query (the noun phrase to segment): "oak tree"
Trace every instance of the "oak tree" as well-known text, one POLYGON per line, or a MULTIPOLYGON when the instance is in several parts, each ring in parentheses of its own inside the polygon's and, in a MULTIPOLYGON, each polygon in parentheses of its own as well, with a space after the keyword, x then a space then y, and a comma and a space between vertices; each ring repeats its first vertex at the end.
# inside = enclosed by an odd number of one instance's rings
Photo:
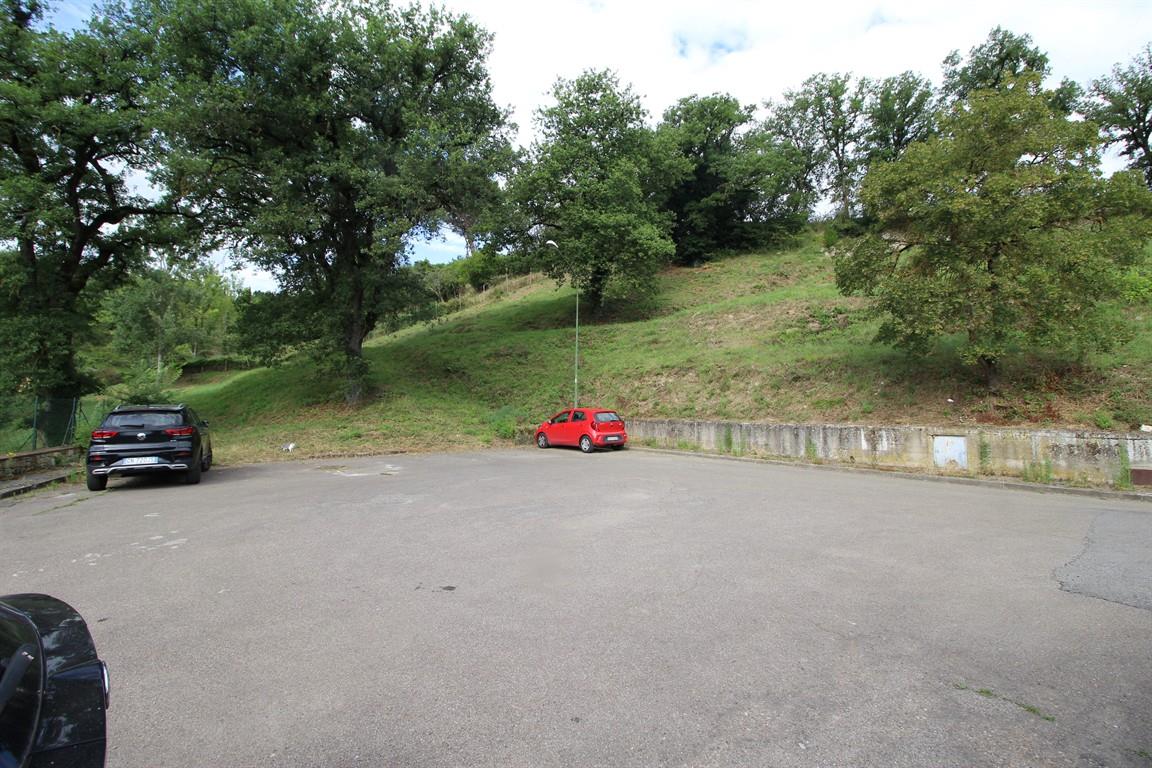
MULTIPOLYGON (((975 91, 999 88, 1029 73, 1036 73, 1042 81, 1050 74, 1049 56, 1033 44, 1031 36, 1017 34, 998 26, 991 31, 984 42, 970 49, 966 58, 957 50, 952 51, 943 61, 943 82, 940 93, 945 101, 953 103, 962 101, 975 91)), ((1071 112, 1080 94, 1080 88, 1073 82, 1065 78, 1048 96, 1053 107, 1066 113, 1071 112)))
POLYGON ((515 181, 516 193, 541 241, 552 239, 559 247, 543 251, 547 274, 576 285, 594 307, 601 306, 606 296, 634 296, 651 290, 654 274, 673 256, 674 246, 670 236, 671 217, 660 208, 657 195, 679 171, 669 170, 665 156, 655 150, 655 135, 644 123, 646 113, 632 89, 620 85, 615 73, 589 70, 573 80, 559 80, 553 89, 554 104, 538 110, 539 139, 531 146, 529 163, 515 181))
POLYGON ((818 73, 808 78, 797 91, 786 91, 783 101, 774 107, 774 124, 777 130, 803 137, 796 145, 802 149, 807 143, 813 174, 813 181, 821 193, 830 196, 837 206, 839 219, 847 219, 852 215, 859 175, 862 168, 861 144, 864 134, 864 94, 861 83, 853 86, 851 75, 818 73))
POLYGON ((464 196, 477 194, 491 165, 489 154, 503 146, 492 138, 503 127, 504 115, 494 104, 485 63, 491 37, 466 17, 417 6, 400 8, 382 0, 155 0, 154 28, 162 50, 174 153, 168 165, 168 182, 196 201, 206 221, 248 259, 277 275, 282 291, 306 297, 299 302, 315 309, 311 333, 345 377, 347 402, 360 400, 368 377, 362 349, 366 338, 410 286, 401 270, 411 236, 437 230, 448 211, 466 211, 464 196), (454 177, 472 180, 469 184, 445 184, 454 177))
POLYGON ((912 143, 926 138, 934 131, 935 97, 931 82, 912 72, 905 72, 899 75, 875 81, 867 80, 863 82, 864 101, 863 106, 865 125, 861 141, 865 162, 894 161, 912 143))
POLYGON ((84 28, 66 34, 44 26, 41 2, 7 2, 0 17, 0 338, 0 388, 52 397, 73 397, 95 389, 95 382, 80 370, 75 352, 86 336, 99 295, 146 261, 150 248, 175 243, 184 235, 173 225, 183 212, 144 182, 164 151, 154 123, 155 107, 148 94, 152 40, 122 7, 102 8, 84 28))
POLYGON ((1122 294, 1125 269, 1136 261, 1152 232, 1152 195, 1134 173, 1119 173, 1106 180, 1099 172, 1099 138, 1093 124, 1074 120, 1052 106, 1052 93, 1041 89, 1039 75, 1033 72, 1001 83, 998 89, 973 91, 941 118, 939 134, 909 147, 898 161, 873 165, 862 183, 862 201, 875 224, 868 234, 835 252, 836 279, 841 291, 871 297, 875 312, 884 319, 877 338, 918 353, 928 352, 937 336, 963 334, 962 357, 980 368, 989 386, 996 387, 1003 359, 1015 348, 1047 347, 1076 354, 1105 347, 1124 336, 1110 302, 1122 294))
POLYGON ((679 263, 690 264, 709 259, 719 251, 745 249, 767 243, 774 236, 794 231, 806 218, 808 199, 801 194, 803 169, 796 154, 754 121, 752 107, 742 106, 734 97, 723 95, 684 97, 666 111, 657 131, 659 151, 673 153, 673 160, 682 164, 682 174, 672 182, 665 205, 674 215, 673 233, 679 263))
POLYGON ((1130 167, 1142 173, 1148 186, 1152 188, 1152 44, 1148 44, 1127 66, 1116 65, 1110 74, 1094 81, 1082 107, 1086 115, 1097 123, 1110 143, 1121 145, 1120 154, 1128 159, 1130 167))

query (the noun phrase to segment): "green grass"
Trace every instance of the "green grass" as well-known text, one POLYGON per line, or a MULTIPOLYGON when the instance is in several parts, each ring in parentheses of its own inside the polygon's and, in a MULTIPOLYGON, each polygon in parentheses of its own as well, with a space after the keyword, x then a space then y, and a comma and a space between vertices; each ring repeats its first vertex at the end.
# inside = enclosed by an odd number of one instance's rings
MULTIPOLYGON (((1099 427, 1110 419, 1116 430, 1152 417, 1152 312, 1146 306, 1128 313, 1131 341, 1083 365, 1024 354, 1007 362, 1000 392, 989 392, 956 355, 957 338, 943 339, 929 357, 917 360, 872 341, 878 327, 862 299, 841 297, 834 285, 830 260, 813 234, 789 248, 719 260, 697 268, 666 269, 653 296, 641 302, 612 304, 597 313, 581 307, 580 402, 619 408, 626 417, 714 419, 767 422, 1099 427)), ((529 441, 534 425, 572 400, 575 293, 541 276, 518 278, 472 300, 468 307, 433 323, 373 337, 365 348, 372 376, 370 397, 356 409, 341 403, 341 383, 302 358, 280 367, 203 378, 178 393, 217 425, 218 456, 226 461, 285 458, 279 446, 294 441, 297 456, 479 447, 529 441)))

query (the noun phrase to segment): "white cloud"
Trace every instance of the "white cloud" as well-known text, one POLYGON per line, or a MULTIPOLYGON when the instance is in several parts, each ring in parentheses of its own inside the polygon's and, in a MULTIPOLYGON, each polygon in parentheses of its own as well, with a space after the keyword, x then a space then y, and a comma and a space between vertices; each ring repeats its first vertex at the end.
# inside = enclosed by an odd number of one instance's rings
POLYGON ((549 101, 547 93, 558 77, 572 79, 586 69, 612 69, 641 96, 654 121, 680 97, 726 91, 748 105, 776 99, 816 72, 850 72, 857 76, 886 77, 911 69, 939 83, 942 59, 953 50, 964 52, 984 41, 995 26, 1032 36, 1034 43, 1049 54, 1055 78, 1069 77, 1083 84, 1108 72, 1115 63, 1129 61, 1152 36, 1152 4, 1145 2, 1011 2, 980 0, 961 3, 896 0, 875 3, 831 2, 782 4, 740 0, 665 0, 606 0, 594 3, 565 0, 535 3, 497 3, 490 0, 453 0, 448 8, 468 15, 496 36, 489 63, 496 101, 513 108, 522 144, 531 140, 533 111, 549 101))

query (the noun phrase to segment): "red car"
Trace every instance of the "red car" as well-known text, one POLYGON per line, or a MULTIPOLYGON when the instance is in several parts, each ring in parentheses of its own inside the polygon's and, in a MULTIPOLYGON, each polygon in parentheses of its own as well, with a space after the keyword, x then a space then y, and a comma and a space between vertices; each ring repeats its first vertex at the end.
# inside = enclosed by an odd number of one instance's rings
POLYGON ((540 425, 536 432, 536 443, 541 448, 547 448, 551 446, 577 446, 585 453, 591 453, 597 448, 619 449, 624 447, 627 441, 627 435, 624 422, 614 410, 595 408, 577 408, 561 411, 540 425))

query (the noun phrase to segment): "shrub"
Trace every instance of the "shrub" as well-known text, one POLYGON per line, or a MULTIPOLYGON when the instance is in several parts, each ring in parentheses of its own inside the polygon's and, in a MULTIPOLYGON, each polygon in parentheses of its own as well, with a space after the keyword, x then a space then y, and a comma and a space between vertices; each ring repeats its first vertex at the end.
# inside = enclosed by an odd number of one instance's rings
POLYGON ((169 402, 174 399, 170 389, 180 377, 182 370, 177 366, 166 366, 158 369, 150 365, 142 365, 126 371, 122 381, 106 388, 102 394, 111 400, 121 403, 146 404, 156 404, 169 402))

